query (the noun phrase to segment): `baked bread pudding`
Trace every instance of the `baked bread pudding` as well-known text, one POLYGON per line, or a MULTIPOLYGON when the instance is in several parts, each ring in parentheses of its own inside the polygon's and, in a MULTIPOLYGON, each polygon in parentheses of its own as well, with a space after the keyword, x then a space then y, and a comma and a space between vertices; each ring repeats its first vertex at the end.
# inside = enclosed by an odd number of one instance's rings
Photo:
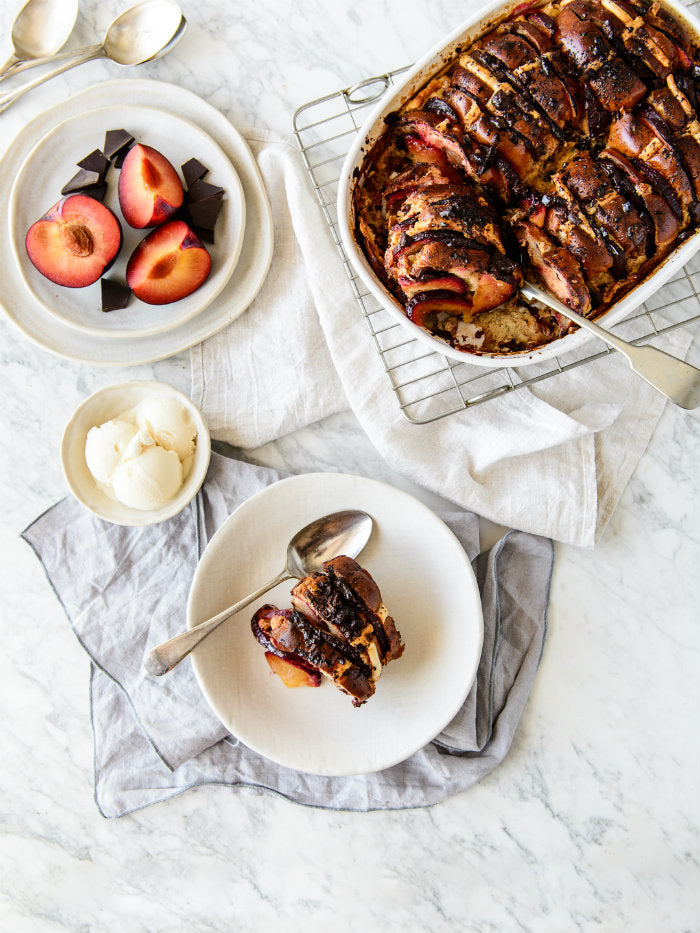
POLYGON ((696 227, 700 218, 700 69, 697 49, 678 21, 660 3, 637 0, 567 0, 537 6, 531 3, 462 50, 397 112, 386 118, 386 129, 365 156, 356 174, 352 195, 356 238, 374 271, 414 323, 458 349, 481 354, 519 353, 544 345, 576 328, 568 319, 518 295, 525 277, 537 282, 571 309, 594 319, 659 266, 663 259, 696 227))
POLYGON ((301 580, 291 591, 293 609, 280 609, 268 604, 257 610, 251 622, 254 635, 265 649, 269 665, 288 686, 319 686, 323 676, 351 698, 354 706, 359 707, 373 695, 384 665, 401 656, 404 648, 394 622, 384 606, 379 588, 369 573, 350 557, 340 556, 324 563, 321 572, 313 573, 301 580))

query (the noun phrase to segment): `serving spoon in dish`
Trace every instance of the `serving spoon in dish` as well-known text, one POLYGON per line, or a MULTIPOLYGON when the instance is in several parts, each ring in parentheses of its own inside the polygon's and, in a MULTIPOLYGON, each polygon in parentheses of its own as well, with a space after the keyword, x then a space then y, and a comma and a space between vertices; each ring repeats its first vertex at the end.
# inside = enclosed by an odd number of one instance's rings
POLYGON ((531 300, 536 300, 563 315, 601 339, 626 357, 632 370, 660 393, 680 407, 690 410, 700 407, 700 370, 691 365, 652 346, 632 344, 614 335, 596 323, 575 312, 540 288, 527 281, 520 291, 522 296, 531 300))
POLYGON ((63 64, 0 98, 0 114, 20 97, 50 79, 72 68, 97 58, 105 57, 120 65, 127 66, 138 65, 164 56, 179 42, 185 32, 187 23, 177 3, 172 0, 144 0, 118 16, 107 29, 102 43, 90 46, 74 52, 60 53, 35 62, 41 64, 68 58, 63 64))
POLYGON ((161 676, 173 668, 224 621, 247 606, 280 583, 292 578, 301 579, 310 573, 320 571, 324 562, 340 555, 355 557, 361 552, 371 536, 373 525, 372 518, 365 512, 357 510, 345 510, 321 517, 298 531, 288 544, 285 568, 277 576, 248 596, 209 619, 152 649, 144 657, 144 666, 149 673, 155 676, 161 676))
POLYGON ((11 33, 13 53, 0 68, 0 81, 41 63, 58 51, 67 41, 74 28, 78 12, 78 0, 27 0, 15 18, 11 33))

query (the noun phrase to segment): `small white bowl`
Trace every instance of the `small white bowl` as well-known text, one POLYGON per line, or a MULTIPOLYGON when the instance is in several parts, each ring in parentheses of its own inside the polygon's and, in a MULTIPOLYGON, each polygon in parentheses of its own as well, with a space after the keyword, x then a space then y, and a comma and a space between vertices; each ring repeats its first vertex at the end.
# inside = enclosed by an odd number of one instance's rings
POLYGON ((181 512, 194 497, 202 485, 209 465, 211 450, 209 431, 200 412, 188 397, 170 385, 156 381, 134 381, 103 388, 91 395, 78 407, 65 428, 61 445, 61 458, 64 475, 72 493, 81 504, 95 515, 114 524, 128 526, 146 526, 164 521, 181 512), (85 458, 85 444, 88 431, 132 408, 144 399, 156 396, 168 396, 178 401, 189 411, 197 429, 195 452, 190 469, 178 494, 161 508, 147 511, 131 508, 112 499, 99 489, 87 466, 85 458))

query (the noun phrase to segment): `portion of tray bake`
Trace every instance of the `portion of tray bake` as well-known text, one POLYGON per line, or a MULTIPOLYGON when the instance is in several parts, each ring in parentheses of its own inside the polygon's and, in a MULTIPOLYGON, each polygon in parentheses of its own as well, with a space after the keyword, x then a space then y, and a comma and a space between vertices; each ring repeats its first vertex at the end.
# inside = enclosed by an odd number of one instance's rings
POLYGON ((698 52, 682 27, 662 5, 644 0, 570 0, 525 7, 462 50, 397 112, 386 118, 387 128, 367 154, 352 186, 355 235, 373 269, 413 322, 460 350, 492 354, 520 352, 546 344, 573 329, 569 320, 518 295, 524 276, 534 279, 573 310, 595 318, 649 274, 700 221, 700 72, 698 52))

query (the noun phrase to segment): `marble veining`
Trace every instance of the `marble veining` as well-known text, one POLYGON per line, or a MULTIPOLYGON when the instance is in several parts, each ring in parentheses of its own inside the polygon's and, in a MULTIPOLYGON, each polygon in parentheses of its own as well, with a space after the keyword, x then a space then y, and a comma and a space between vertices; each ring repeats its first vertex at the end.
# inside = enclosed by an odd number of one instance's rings
MULTIPOLYGON (((57 452, 64 424, 77 404, 97 387, 133 378, 157 378, 189 390, 188 354, 148 366, 100 369, 61 360, 40 350, 0 317, 2 381, 0 468, 2 583, 0 827, 0 929, 13 933, 129 931, 133 933, 325 931, 339 923, 372 931, 472 931, 690 933, 700 930, 700 761, 697 723, 700 710, 700 416, 668 407, 599 545, 592 552, 558 545, 547 642, 530 701, 506 761, 473 789, 430 810, 356 814, 308 809, 251 789, 201 787, 119 820, 104 821, 92 799, 92 747, 88 691, 89 665, 20 530, 66 492, 57 452)), ((305 102, 411 61, 470 11, 469 2, 399 0, 284 3, 280 0, 184 2, 190 29, 179 50, 132 73, 189 87, 225 112, 237 127, 252 125, 291 134, 291 112, 305 102)), ((435 508, 447 504, 394 474, 372 447, 354 417, 347 411, 255 450, 228 452, 290 472, 339 470, 374 476, 411 490, 435 508)), ((27 95, 2 116, 1 146, 34 115, 78 89, 127 73, 114 64, 96 60, 27 95)), ((93 42, 126 3, 82 0, 74 47, 93 42)), ((0 0, 0 59, 9 55, 9 27, 20 1, 0 0)), ((500 531, 483 523, 485 545, 500 531)))

